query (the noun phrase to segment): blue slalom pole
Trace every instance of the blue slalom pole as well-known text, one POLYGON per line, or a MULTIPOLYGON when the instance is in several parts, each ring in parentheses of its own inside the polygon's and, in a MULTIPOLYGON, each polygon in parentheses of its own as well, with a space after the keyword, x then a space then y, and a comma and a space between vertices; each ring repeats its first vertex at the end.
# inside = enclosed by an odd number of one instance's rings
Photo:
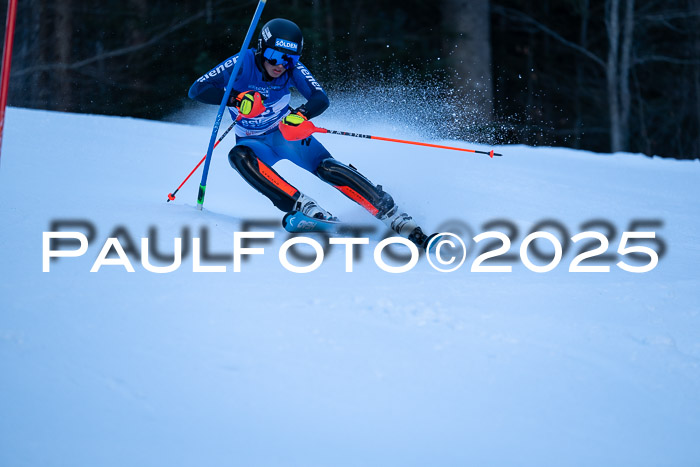
POLYGON ((213 149, 225 109, 235 80, 243 60, 242 58, 244 53, 248 48, 253 35, 267 0, 259 0, 254 16, 235 64, 222 101, 220 105, 214 125, 207 152, 202 177, 199 188, 197 203, 197 208, 202 211, 208 174, 213 149))

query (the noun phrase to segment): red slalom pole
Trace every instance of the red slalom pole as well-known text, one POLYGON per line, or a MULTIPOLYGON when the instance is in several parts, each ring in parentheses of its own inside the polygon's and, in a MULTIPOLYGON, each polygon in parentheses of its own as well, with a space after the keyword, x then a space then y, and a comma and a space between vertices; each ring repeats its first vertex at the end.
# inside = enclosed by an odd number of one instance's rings
POLYGON ((349 132, 344 131, 330 130, 317 127, 310 121, 307 120, 297 126, 280 124, 280 130, 285 138, 291 141, 305 139, 313 133, 323 133, 348 136, 369 139, 378 140, 436 148, 446 149, 488 155, 492 158, 495 156, 501 156, 503 154, 495 153, 494 150, 488 151, 482 151, 435 144, 411 141, 349 132))
POLYGON ((15 25, 17 6, 17 0, 9 0, 3 51, 2 64, 2 69, 0 81, 0 150, 1 152, 4 127, 5 112, 8 98, 10 73, 13 44, 15 25))
MULTIPOLYGON (((175 195, 179 190, 187 181, 201 165, 206 159, 206 154, 195 167, 177 188, 174 192, 168 194, 168 198, 167 203, 175 199, 175 195)), ((236 122, 235 120, 216 142, 213 147, 212 150, 218 145, 231 130, 235 126, 236 122)))

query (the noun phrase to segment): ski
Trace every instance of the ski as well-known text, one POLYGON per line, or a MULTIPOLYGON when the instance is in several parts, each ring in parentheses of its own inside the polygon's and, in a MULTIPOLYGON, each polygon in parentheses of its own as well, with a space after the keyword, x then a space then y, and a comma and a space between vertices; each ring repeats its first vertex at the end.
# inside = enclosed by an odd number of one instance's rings
POLYGON ((433 233, 427 237, 421 246, 426 252, 430 253, 434 253, 437 247, 441 240, 445 236, 438 233, 433 233))
POLYGON ((309 217, 299 211, 293 211, 286 214, 282 220, 282 224, 285 230, 291 233, 310 232, 336 232, 342 223, 337 218, 333 218, 328 220, 309 217))
MULTIPOLYGON (((343 224, 340 220, 334 217, 331 219, 324 219, 312 218, 298 211, 293 211, 286 214, 282 220, 282 224, 285 230, 291 233, 318 232, 335 233, 339 233, 340 229, 343 224)), ((434 252, 442 236, 438 233, 434 233, 427 236, 417 243, 415 239, 411 240, 424 250, 426 251, 430 245, 430 252, 434 252)))

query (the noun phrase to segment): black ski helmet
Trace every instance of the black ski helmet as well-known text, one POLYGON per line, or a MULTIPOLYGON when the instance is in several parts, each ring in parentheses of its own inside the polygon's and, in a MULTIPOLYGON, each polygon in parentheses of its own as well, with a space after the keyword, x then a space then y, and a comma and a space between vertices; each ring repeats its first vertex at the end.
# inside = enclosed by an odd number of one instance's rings
POLYGON ((266 23, 261 30, 258 47, 258 53, 262 54, 266 49, 271 48, 278 51, 292 55, 301 55, 303 46, 303 36, 301 30, 294 22, 280 18, 276 18, 266 23))

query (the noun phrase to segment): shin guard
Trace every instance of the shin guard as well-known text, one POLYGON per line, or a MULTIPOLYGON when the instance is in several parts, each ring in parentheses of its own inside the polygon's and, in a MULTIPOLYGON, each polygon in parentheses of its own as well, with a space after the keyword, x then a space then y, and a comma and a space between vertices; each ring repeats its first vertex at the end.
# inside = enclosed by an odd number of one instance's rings
POLYGON ((381 186, 376 186, 354 168, 345 165, 332 158, 326 158, 319 165, 316 171, 316 175, 324 181, 332 185, 346 196, 360 205, 374 216, 380 218, 386 214, 394 205, 394 200, 390 195, 382 190, 381 186))
POLYGON ((229 163, 246 181, 250 185, 262 194, 269 198, 274 205, 279 209, 285 212, 293 210, 295 202, 300 195, 299 191, 285 180, 272 168, 268 166, 258 159, 252 149, 246 146, 238 145, 231 149, 229 153, 229 163))

